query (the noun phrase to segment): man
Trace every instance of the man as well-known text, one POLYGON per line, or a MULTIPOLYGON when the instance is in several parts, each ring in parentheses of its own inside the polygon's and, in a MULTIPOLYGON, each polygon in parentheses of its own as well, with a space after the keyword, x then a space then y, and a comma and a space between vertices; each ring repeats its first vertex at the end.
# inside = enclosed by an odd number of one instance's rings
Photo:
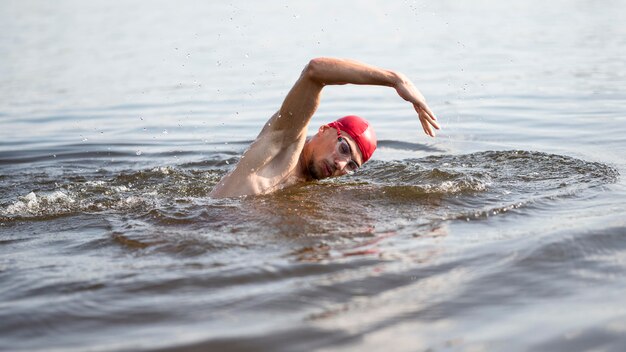
POLYGON ((329 58, 317 58, 310 61, 286 97, 280 109, 271 117, 258 136, 241 158, 234 170, 228 174, 215 186, 210 195, 214 197, 233 197, 237 196, 270 193, 288 186, 317 179, 340 176, 354 171, 370 158, 376 146, 376 137, 369 123, 358 116, 347 116, 327 125, 322 125, 314 136, 307 140, 307 126, 319 104, 321 92, 324 86, 350 84, 392 86, 402 98, 412 104, 418 115, 424 131, 428 136, 435 137, 434 130, 440 128, 433 113, 426 103, 424 97, 404 75, 393 71, 385 70, 352 60, 329 58))

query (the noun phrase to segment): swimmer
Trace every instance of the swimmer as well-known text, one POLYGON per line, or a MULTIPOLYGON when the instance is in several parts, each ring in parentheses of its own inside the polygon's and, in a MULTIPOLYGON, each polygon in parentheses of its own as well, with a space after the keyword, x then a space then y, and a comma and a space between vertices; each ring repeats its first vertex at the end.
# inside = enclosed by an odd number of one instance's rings
POLYGON ((372 127, 365 119, 357 116, 345 116, 333 122, 320 126, 314 136, 307 138, 307 127, 319 104, 321 93, 324 86, 349 84, 386 86, 394 88, 400 97, 412 104, 417 113, 424 131, 428 136, 435 137, 434 129, 440 129, 435 116, 427 104, 423 96, 410 80, 400 73, 382 69, 356 61, 332 58, 315 58, 306 65, 299 78, 287 95, 280 108, 269 120, 233 170, 222 178, 210 193, 210 197, 231 197, 271 193, 280 189, 300 183, 348 174, 355 171, 371 158, 377 144, 376 136, 372 127))

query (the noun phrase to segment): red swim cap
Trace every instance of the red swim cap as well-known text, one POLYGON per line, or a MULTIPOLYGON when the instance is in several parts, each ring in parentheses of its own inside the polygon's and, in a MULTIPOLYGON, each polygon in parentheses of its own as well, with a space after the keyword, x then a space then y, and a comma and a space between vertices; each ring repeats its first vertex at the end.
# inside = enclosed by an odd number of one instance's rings
POLYGON ((346 116, 328 124, 328 126, 347 133, 356 143, 361 152, 363 163, 370 159, 377 146, 377 140, 374 131, 366 120, 358 116, 350 115, 351 116, 346 116))

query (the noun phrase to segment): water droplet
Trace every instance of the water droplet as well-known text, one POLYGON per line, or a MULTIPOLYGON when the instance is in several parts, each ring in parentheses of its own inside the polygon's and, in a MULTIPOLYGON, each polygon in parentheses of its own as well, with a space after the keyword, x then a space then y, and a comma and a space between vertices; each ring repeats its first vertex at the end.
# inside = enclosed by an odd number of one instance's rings
POLYGON ((249 56, 246 52, 245 57, 245 58, 249 58, 249 56))
POLYGON ((168 134, 168 132, 165 128, 162 133, 162 134, 166 134, 164 135, 168 134))
POLYGON ((229 161, 228 160, 224 161, 227 163, 225 164, 229 164, 229 161))
POLYGON ((135 154, 138 156, 142 155, 142 151, 141 150, 137 150, 135 154))
POLYGON ((56 154, 53 154, 53 157, 56 158, 57 157, 56 154))

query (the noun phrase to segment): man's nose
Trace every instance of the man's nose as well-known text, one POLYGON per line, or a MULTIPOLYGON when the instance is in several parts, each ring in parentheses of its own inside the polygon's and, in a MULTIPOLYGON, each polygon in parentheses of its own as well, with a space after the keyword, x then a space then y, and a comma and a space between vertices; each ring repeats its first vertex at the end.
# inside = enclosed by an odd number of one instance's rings
POLYGON ((347 164, 348 164, 348 160, 345 159, 347 158, 342 158, 340 157, 335 159, 335 166, 337 170, 342 171, 343 171, 347 164))

